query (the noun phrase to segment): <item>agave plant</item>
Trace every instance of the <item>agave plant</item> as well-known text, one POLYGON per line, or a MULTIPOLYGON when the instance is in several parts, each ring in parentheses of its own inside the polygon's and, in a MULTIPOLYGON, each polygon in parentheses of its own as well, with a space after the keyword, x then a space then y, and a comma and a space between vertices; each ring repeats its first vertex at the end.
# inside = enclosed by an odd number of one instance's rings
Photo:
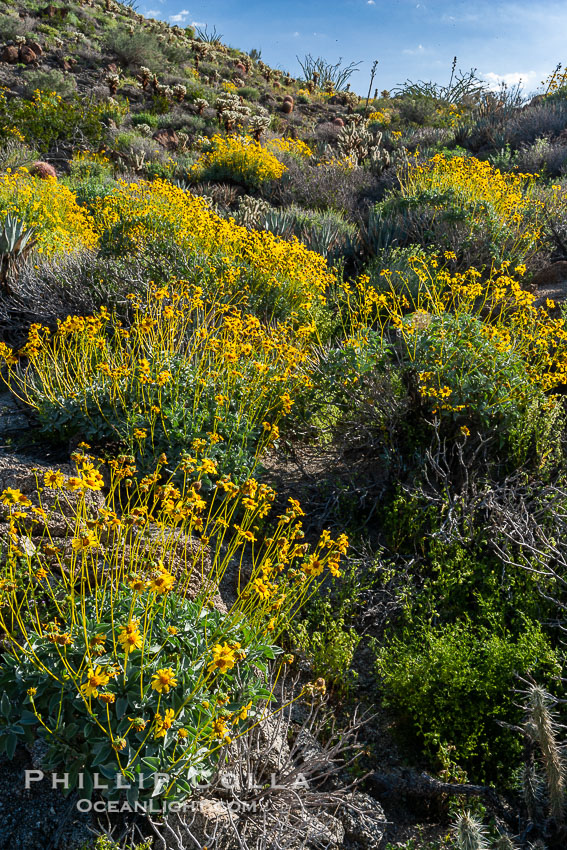
POLYGON ((0 230, 0 286, 4 292, 10 293, 11 289, 9 281, 36 243, 34 228, 26 228, 25 224, 12 215, 7 215, 0 230))

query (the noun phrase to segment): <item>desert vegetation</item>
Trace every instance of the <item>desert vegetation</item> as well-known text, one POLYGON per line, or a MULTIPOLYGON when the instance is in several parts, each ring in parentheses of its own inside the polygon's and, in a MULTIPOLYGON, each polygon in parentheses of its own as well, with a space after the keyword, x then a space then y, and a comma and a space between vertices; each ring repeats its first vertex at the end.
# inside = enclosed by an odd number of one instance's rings
POLYGON ((63 813, 55 828, 34 815, 33 842, 55 848, 352 848, 356 850, 560 850, 566 842, 565 679, 567 480, 565 395, 567 383, 567 83, 560 66, 532 98, 513 88, 494 91, 454 63, 448 85, 413 81, 361 98, 350 89, 358 64, 333 64, 312 55, 300 60, 301 79, 266 65, 258 52, 227 47, 218 32, 167 26, 113 0, 43 5, 0 1, 0 409, 0 752, 8 788, 23 780, 23 769, 68 776, 64 788, 22 797, 14 817, 0 781, 0 847, 24 847, 17 823, 35 805, 63 813), (80 801, 99 807, 74 819, 80 801))

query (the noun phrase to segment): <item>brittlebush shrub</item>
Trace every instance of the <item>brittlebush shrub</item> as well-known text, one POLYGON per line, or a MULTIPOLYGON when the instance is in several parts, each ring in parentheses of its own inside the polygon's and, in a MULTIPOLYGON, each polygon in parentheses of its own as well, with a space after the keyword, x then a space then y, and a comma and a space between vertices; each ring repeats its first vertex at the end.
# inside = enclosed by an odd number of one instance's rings
POLYGON ((207 445, 210 469, 246 475, 254 468, 257 451, 278 435, 277 420, 291 410, 295 396, 309 380, 305 372, 306 349, 298 347, 291 327, 264 328, 256 317, 244 314, 225 304, 204 302, 201 289, 181 285, 150 289, 144 299, 131 298, 132 320, 127 329, 103 307, 94 317, 68 317, 53 336, 48 329, 33 325, 28 343, 17 353, 2 347, 9 372, 7 382, 26 403, 35 409, 47 433, 65 439, 78 434, 93 440, 118 440, 147 464, 163 451, 174 461, 207 445))
POLYGON ((223 137, 217 134, 210 141, 210 150, 202 155, 189 172, 194 181, 230 179, 255 189, 267 181, 279 180, 287 169, 268 148, 248 137, 238 136, 223 137))
POLYGON ((459 268, 475 267, 480 270, 508 261, 516 264, 528 261, 538 248, 543 220, 543 205, 535 196, 535 180, 534 176, 503 174, 487 162, 471 157, 458 156, 449 158, 437 155, 423 165, 413 161, 400 177, 400 187, 375 208, 385 227, 400 245, 419 244, 426 247, 433 244, 442 249, 454 252, 459 268))
POLYGON ((93 206, 94 226, 101 235, 102 249, 111 254, 139 254, 148 242, 158 240, 173 243, 188 253, 202 257, 203 273, 205 277, 210 263, 215 265, 215 293, 222 289, 233 297, 243 299, 260 314, 270 317, 290 316, 295 310, 300 318, 312 318, 324 308, 326 291, 336 280, 324 259, 295 240, 287 242, 267 232, 252 231, 221 218, 212 212, 205 201, 163 180, 151 182, 120 183, 116 190, 93 206))
POLYGON ((538 458, 559 456, 559 425, 562 415, 560 400, 553 392, 566 378, 567 354, 564 318, 534 306, 534 296, 522 289, 517 279, 525 270, 518 266, 514 277, 505 266, 484 282, 474 268, 462 274, 452 274, 440 267, 436 258, 410 257, 411 274, 382 270, 381 291, 369 285, 367 277, 358 280, 358 294, 348 291, 349 307, 355 330, 348 344, 358 350, 367 349, 369 324, 380 328, 382 344, 389 357, 403 368, 420 401, 425 418, 437 417, 453 436, 460 433, 466 439, 475 431, 491 437, 499 450, 505 446, 516 463, 538 458), (392 328, 396 333, 396 346, 390 346, 392 328))
POLYGON ((59 253, 67 253, 79 249, 91 249, 97 245, 98 237, 93 227, 93 223, 86 212, 77 202, 75 195, 64 185, 53 179, 42 179, 31 176, 25 168, 12 172, 8 169, 4 174, 0 174, 0 216, 13 215, 28 226, 34 228, 37 241, 37 250, 48 255, 59 253))
MULTIPOLYGON (((2 555, 0 585, 0 628, 4 635, 0 688, 0 750, 13 757, 17 743, 39 735, 47 745, 46 762, 54 769, 63 766, 74 788, 81 773, 85 778, 85 796, 90 797, 93 773, 130 782, 129 803, 160 793, 163 800, 177 800, 191 794, 191 778, 208 779, 224 748, 262 716, 257 707, 271 698, 264 682, 269 661, 279 653, 274 641, 328 573, 335 576, 348 543, 343 534, 335 542, 328 534, 312 549, 301 542, 301 509, 295 501, 270 525, 270 538, 259 539, 257 528, 270 513, 276 493, 251 478, 239 486, 226 477, 216 481, 213 494, 206 500, 199 490, 203 475, 186 463, 172 477, 165 472, 166 457, 160 458, 152 473, 137 484, 132 458, 123 456, 111 462, 108 493, 104 502, 93 499, 105 482, 98 462, 81 448, 75 454, 76 476, 53 470, 43 474, 30 498, 12 487, 0 493, 0 505, 10 529, 2 555), (238 599, 225 614, 212 608, 222 578, 230 564, 238 569, 238 599), (55 518, 65 516, 66 535, 54 542, 50 529, 55 518), (246 580, 239 570, 245 551, 254 553, 252 574, 246 580), (165 788, 154 789, 157 772, 170 774, 165 788)), ((110 781, 108 794, 121 794, 110 781)))

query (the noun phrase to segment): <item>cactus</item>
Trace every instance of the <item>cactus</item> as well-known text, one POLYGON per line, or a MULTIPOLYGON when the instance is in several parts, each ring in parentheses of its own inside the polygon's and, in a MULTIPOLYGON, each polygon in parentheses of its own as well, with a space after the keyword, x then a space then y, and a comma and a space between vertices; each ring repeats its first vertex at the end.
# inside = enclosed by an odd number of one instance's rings
POLYGON ((108 87, 111 96, 115 95, 118 89, 120 82, 120 77, 118 73, 108 73, 106 76, 106 83, 108 87))
POLYGON ((235 222, 250 229, 258 226, 260 222, 268 213, 271 209, 269 203, 261 199, 251 196, 245 195, 240 198, 237 212, 234 216, 235 222))
POLYGON ((457 820, 453 830, 458 850, 489 850, 489 846, 486 839, 486 830, 482 822, 469 812, 464 812, 457 820))
POLYGON ((255 115, 250 120, 249 127, 255 140, 259 142, 262 135, 270 126, 270 117, 259 115, 255 115))
POLYGON ((501 835, 495 842, 493 846, 493 850, 516 850, 516 846, 510 838, 505 835, 501 835))
POLYGON ((11 293, 10 279, 19 266, 25 259, 36 243, 34 236, 35 232, 33 228, 26 228, 25 224, 13 216, 7 215, 0 230, 0 287, 7 293, 11 293))
POLYGON ((194 103, 195 106, 199 115, 202 115, 204 111, 209 105, 208 101, 203 98, 197 98, 194 103))
POLYGON ((187 90, 185 86, 181 84, 176 84, 172 90, 174 99, 181 104, 184 100, 187 93, 187 90))
POLYGON ((143 89, 146 90, 152 78, 152 72, 145 66, 141 66, 139 72, 138 78, 143 89))
POLYGON ((527 710, 528 716, 525 727, 527 733, 539 746, 544 766, 551 816, 559 823, 563 822, 565 798, 565 767, 559 746, 556 739, 556 721, 550 710, 552 698, 540 685, 530 685, 527 710))
POLYGON ((150 137, 152 135, 152 131, 151 127, 147 124, 143 123, 143 124, 138 125, 137 129, 139 133, 146 137, 150 137))

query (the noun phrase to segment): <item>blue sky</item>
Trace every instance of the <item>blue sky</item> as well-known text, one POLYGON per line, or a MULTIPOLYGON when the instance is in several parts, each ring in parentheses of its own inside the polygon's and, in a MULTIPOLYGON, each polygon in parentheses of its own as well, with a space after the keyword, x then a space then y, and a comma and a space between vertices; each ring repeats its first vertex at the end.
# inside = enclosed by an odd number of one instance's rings
POLYGON ((458 56, 458 67, 465 70, 475 67, 481 77, 496 85, 501 79, 514 84, 521 78, 527 92, 536 91, 544 78, 558 62, 566 62, 567 3, 543 0, 511 2, 444 2, 440 0, 305 0, 232 2, 228 0, 138 0, 140 13, 184 26, 195 23, 217 28, 226 43, 244 50, 261 49, 263 59, 271 65, 299 75, 300 70, 295 56, 310 53, 333 62, 342 57, 345 62, 363 60, 359 72, 352 76, 352 87, 359 93, 367 93, 371 64, 376 57, 380 62, 375 85, 380 89, 391 88, 409 78, 447 83, 453 57, 458 56))

